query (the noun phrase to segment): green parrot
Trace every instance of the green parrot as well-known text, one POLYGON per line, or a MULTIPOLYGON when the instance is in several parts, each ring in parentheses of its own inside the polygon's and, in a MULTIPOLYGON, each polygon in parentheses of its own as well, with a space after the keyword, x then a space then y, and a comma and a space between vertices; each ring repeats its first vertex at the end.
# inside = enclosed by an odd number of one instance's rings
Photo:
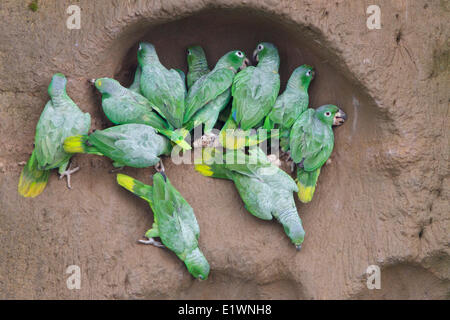
POLYGON ((299 191, 293 179, 286 173, 271 163, 263 151, 257 147, 249 149, 249 156, 239 150, 228 150, 225 155, 225 160, 222 153, 216 154, 215 149, 211 148, 207 148, 203 149, 203 163, 195 165, 195 169, 203 175, 216 178, 228 179, 233 181, 248 211, 255 216, 264 220, 270 220, 274 217, 283 225, 285 232, 295 246, 299 251, 304 240, 305 233, 295 205, 293 193, 299 191))
MULTIPOLYGON (((205 134, 209 134, 214 127, 218 119, 220 112, 227 106, 231 99, 231 89, 229 88, 204 106, 198 111, 193 116, 183 127, 189 131, 198 126, 204 123, 204 130, 205 134)), ((210 72, 208 66, 205 54, 201 46, 190 46, 187 51, 188 73, 187 77, 189 90, 195 82, 203 76, 208 74, 210 72)))
POLYGON ((124 124, 101 130, 97 130, 89 135, 78 135, 67 138, 64 142, 64 150, 68 153, 84 153, 100 155, 104 155, 113 160, 113 166, 117 168, 128 166, 138 168, 143 168, 156 165, 160 160, 158 156, 162 155, 169 155, 171 151, 171 145, 168 139, 157 134, 156 130, 150 126, 142 124, 124 124))
POLYGON ((48 180, 50 169, 57 168, 61 178, 67 175, 67 184, 70 189, 70 175, 78 170, 78 168, 68 169, 69 161, 73 154, 66 153, 63 148, 63 143, 66 138, 73 135, 82 134, 87 134, 91 124, 91 119, 89 113, 83 113, 68 95, 66 91, 67 78, 62 74, 57 72, 52 78, 48 91, 50 98, 43 111, 37 124, 35 139, 35 147, 20 176, 18 188, 19 194, 25 197, 36 197, 44 190, 48 180))
POLYGON ((151 229, 146 232, 145 237, 149 240, 140 240, 141 243, 154 245, 158 247, 166 247, 175 253, 185 264, 189 272, 197 279, 204 280, 208 278, 210 267, 208 262, 199 248, 198 240, 200 231, 193 209, 170 182, 164 173, 158 172, 153 177, 153 186, 149 186, 126 175, 118 174, 117 179, 118 184, 148 202, 154 214, 154 222, 151 229), (160 237, 162 244, 152 238, 160 237))
POLYGON ((146 97, 150 102, 154 106, 160 110, 165 118, 172 127, 177 128, 181 128, 183 123, 183 118, 185 110, 185 103, 186 89, 185 82, 178 70, 171 69, 169 70, 162 65, 153 45, 145 42, 139 44, 138 55, 138 60, 141 71, 140 84, 140 88, 142 95, 146 97))
POLYGON ((315 109, 308 109, 301 114, 292 127, 290 134, 290 147, 292 160, 297 164, 297 183, 299 191, 298 196, 303 203, 307 203, 311 201, 313 196, 321 168, 331 155, 334 145, 334 136, 332 126, 338 126, 343 124, 347 118, 346 114, 336 106, 328 104, 315 109))
POLYGON ((141 70, 140 66, 137 66, 135 73, 134 80, 132 84, 130 85, 129 90, 133 91, 139 94, 141 94, 140 88, 140 84, 141 70))
POLYGON ((207 61, 205 53, 201 46, 196 45, 188 47, 187 52, 188 73, 187 76, 187 88, 191 88, 194 83, 200 78, 210 72, 207 61))
POLYGON ((159 115, 153 109, 160 113, 162 112, 154 106, 143 96, 120 85, 118 81, 108 78, 100 78, 94 81, 96 87, 102 95, 102 104, 103 110, 108 119, 115 124, 124 124, 137 123, 149 125, 156 129, 160 133, 164 135, 184 149, 188 150, 192 148, 184 139, 189 132, 183 129, 175 130, 159 115))
POLYGON ((314 71, 313 67, 306 65, 302 65, 294 70, 288 81, 285 91, 277 98, 274 106, 266 118, 264 126, 267 130, 276 127, 281 131, 280 136, 280 145, 283 151, 288 151, 289 147, 289 136, 290 130, 296 119, 308 108, 309 100, 308 89, 310 84, 314 77, 314 71))
POLYGON ((239 69, 244 68, 248 62, 248 60, 243 52, 238 50, 229 52, 219 59, 213 70, 199 78, 189 89, 186 99, 186 109, 184 117, 184 123, 186 123, 193 117, 195 113, 217 97, 231 87, 234 78, 239 69))
POLYGON ((272 108, 278 95, 280 87, 280 77, 278 73, 280 62, 278 51, 276 47, 272 43, 263 42, 258 45, 253 55, 258 63, 256 67, 250 66, 238 73, 234 79, 232 87, 232 92, 233 100, 231 117, 242 130, 248 130, 252 128, 262 121, 272 108))

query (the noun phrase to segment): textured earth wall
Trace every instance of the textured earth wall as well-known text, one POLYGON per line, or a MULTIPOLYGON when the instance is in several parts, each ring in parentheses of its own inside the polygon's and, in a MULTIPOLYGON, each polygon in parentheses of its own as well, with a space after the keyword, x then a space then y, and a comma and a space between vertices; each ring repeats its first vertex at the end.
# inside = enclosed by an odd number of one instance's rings
MULTIPOLYGON (((381 9, 381 30, 369 30, 366 25, 368 1, 251 1, 111 1, 40 1, 36 13, 27 8, 30 1, 3 0, 0 5, 0 250, 0 298, 121 298, 295 298, 314 299, 431 298, 448 299, 450 290, 449 223, 449 116, 450 88, 449 61, 450 7, 448 1, 376 1, 381 9), (282 88, 294 67, 306 63, 315 65, 317 73, 311 87, 311 107, 333 102, 347 112, 349 119, 345 125, 335 130, 336 145, 331 162, 322 171, 314 200, 309 205, 297 204, 307 235, 301 252, 296 252, 278 223, 259 220, 247 213, 231 182, 205 178, 195 172, 192 165, 175 165, 165 158, 166 170, 173 183, 194 208, 201 228, 200 245, 211 265, 210 278, 202 283, 193 279, 172 252, 135 243, 152 224, 152 216, 147 204, 117 186, 109 159, 93 156, 76 156, 72 162, 83 169, 72 178, 73 189, 69 191, 53 172, 45 193, 34 199, 22 199, 16 191, 19 174, 32 149, 35 126, 47 99, 47 87, 53 73, 62 72, 68 76, 68 93, 81 108, 93 115, 92 130, 110 126, 101 111, 99 97, 86 80, 103 76, 115 77, 125 84, 130 83, 136 62, 136 51, 139 40, 154 42, 164 65, 186 69, 185 47, 197 43, 204 45, 210 64, 228 50, 243 49, 249 56, 259 41, 273 41, 280 49, 282 88), (65 269, 72 264, 81 266, 81 290, 67 290, 65 269), (368 290, 366 286, 366 268, 373 264, 381 267, 381 290, 368 290), (67 8, 71 3, 81 6, 81 30, 66 29, 67 8)), ((124 172, 149 183, 153 169, 136 170, 127 168, 124 172)))

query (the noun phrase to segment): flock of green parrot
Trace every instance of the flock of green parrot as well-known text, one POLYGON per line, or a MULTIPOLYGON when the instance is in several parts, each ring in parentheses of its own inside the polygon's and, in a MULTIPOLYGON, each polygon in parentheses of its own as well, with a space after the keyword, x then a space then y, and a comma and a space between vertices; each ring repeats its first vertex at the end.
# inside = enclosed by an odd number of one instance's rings
POLYGON ((138 168, 155 166, 157 173, 153 175, 153 185, 149 186, 124 174, 117 174, 118 184, 148 202, 154 214, 154 223, 141 242, 170 249, 184 262, 189 272, 197 279, 207 279, 210 269, 209 264, 198 245, 199 227, 193 209, 171 183, 166 174, 160 156, 170 154, 175 145, 185 151, 192 148, 186 138, 192 129, 202 125, 204 134, 212 136, 225 148, 226 152, 207 145, 194 168, 204 176, 233 180, 248 212, 261 219, 270 220, 274 217, 281 224, 292 243, 300 250, 305 233, 295 205, 293 193, 298 193, 299 200, 305 203, 312 200, 321 168, 330 156, 334 145, 333 126, 341 125, 346 119, 345 113, 334 105, 325 105, 315 109, 309 108, 308 88, 315 75, 312 66, 302 65, 294 70, 283 93, 279 95, 280 85, 279 67, 280 59, 276 46, 266 42, 259 43, 252 56, 257 66, 251 66, 249 60, 241 50, 230 51, 220 58, 213 69, 209 69, 204 50, 199 46, 190 46, 187 51, 188 74, 176 69, 167 69, 160 61, 154 46, 143 41, 137 51, 138 65, 132 85, 127 89, 114 79, 102 78, 91 81, 102 95, 102 107, 106 116, 115 126, 88 134, 91 122, 90 114, 82 112, 67 94, 65 75, 58 73, 54 75, 48 88, 49 99, 37 123, 34 149, 20 176, 18 191, 23 197, 35 197, 44 191, 51 169, 57 168, 61 178, 65 176, 70 189, 70 177, 78 168, 70 169, 69 162, 73 154, 84 153, 106 156, 112 160, 115 168, 127 166, 138 168), (256 145, 268 138, 279 138, 281 150, 291 158, 297 169, 296 182, 256 145), (219 134, 210 133, 220 120, 224 122, 219 134), (155 240, 159 236, 161 242, 155 240))

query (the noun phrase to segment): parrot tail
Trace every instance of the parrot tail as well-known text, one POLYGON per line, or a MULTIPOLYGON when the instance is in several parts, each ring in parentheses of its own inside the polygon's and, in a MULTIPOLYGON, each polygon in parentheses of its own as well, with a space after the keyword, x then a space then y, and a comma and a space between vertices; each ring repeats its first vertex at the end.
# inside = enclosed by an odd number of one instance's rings
POLYGON ((316 185, 320 172, 320 168, 310 172, 306 171, 301 168, 297 168, 297 184, 299 191, 298 196, 301 202, 306 203, 310 202, 312 199, 315 191, 316 185))
POLYGON ((49 176, 50 170, 41 170, 39 169, 37 160, 35 154, 35 150, 33 152, 21 173, 18 186, 18 193, 24 197, 35 197, 42 193, 46 186, 49 176))
POLYGON ((164 135, 172 141, 178 145, 184 150, 191 150, 192 148, 189 144, 189 143, 185 141, 186 136, 189 134, 189 131, 184 128, 181 128, 174 131, 167 129, 163 130, 159 130, 160 133, 164 135))
POLYGON ((70 153, 88 153, 102 155, 94 146, 89 146, 88 143, 88 135, 75 135, 77 136, 73 136, 66 138, 63 145, 65 152, 70 153))
POLYGON ((129 176, 122 174, 118 174, 117 176, 117 180, 118 184, 134 194, 138 196, 152 204, 152 200, 153 196, 152 187, 145 184, 129 176))
POLYGON ((230 179, 229 174, 229 170, 225 166, 223 159, 218 158, 213 160, 215 149, 213 148, 204 148, 202 151, 202 162, 199 164, 195 164, 195 170, 205 176, 223 179, 230 179))

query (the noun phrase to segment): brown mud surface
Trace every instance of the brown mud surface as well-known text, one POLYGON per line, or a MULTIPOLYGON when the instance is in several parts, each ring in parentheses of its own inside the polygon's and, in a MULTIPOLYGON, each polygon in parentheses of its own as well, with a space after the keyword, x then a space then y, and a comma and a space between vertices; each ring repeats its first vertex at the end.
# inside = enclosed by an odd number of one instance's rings
MULTIPOLYGON (((448 299, 450 290, 449 223, 449 110, 450 88, 449 61, 450 8, 447 1, 380 1, 382 25, 380 30, 366 29, 366 1, 245 1, 141 1, 78 1, 81 10, 81 30, 67 30, 66 25, 68 1, 40 1, 37 13, 27 9, 28 1, 3 0, 0 6, 0 242, 0 299, 26 298, 88 299, 183 298, 205 299, 212 298, 323 299, 327 298, 448 299), (136 63, 136 50, 140 40, 153 42, 164 65, 186 70, 185 48, 193 43, 204 46, 210 65, 230 49, 242 49, 249 57, 260 40, 274 42, 280 50, 282 90, 293 68, 306 63, 315 66, 317 73, 310 90, 312 107, 334 102, 350 116, 347 124, 335 130, 336 143, 331 162, 322 171, 314 200, 309 205, 297 204, 307 235, 301 252, 297 252, 277 223, 259 220, 248 213, 231 182, 206 178, 195 172, 192 165, 175 165, 165 158, 167 175, 193 207, 201 228, 200 245, 211 265, 210 279, 203 282, 195 281, 172 252, 135 243, 153 223, 148 204, 117 186, 109 159, 91 155, 75 156, 72 161, 82 169, 72 177, 72 191, 53 172, 44 194, 34 199, 21 199, 16 190, 22 162, 27 160, 32 151, 35 126, 47 100, 47 86, 54 72, 63 72, 68 78, 68 93, 81 108, 92 115, 92 130, 110 126, 101 110, 99 98, 87 80, 109 75, 129 85, 136 63), (70 264, 81 267, 81 290, 67 290, 65 270, 70 264), (373 264, 381 267, 381 290, 368 290, 366 286, 366 268, 373 264)), ((141 170, 126 168, 125 173, 149 183, 153 169, 141 170)))

